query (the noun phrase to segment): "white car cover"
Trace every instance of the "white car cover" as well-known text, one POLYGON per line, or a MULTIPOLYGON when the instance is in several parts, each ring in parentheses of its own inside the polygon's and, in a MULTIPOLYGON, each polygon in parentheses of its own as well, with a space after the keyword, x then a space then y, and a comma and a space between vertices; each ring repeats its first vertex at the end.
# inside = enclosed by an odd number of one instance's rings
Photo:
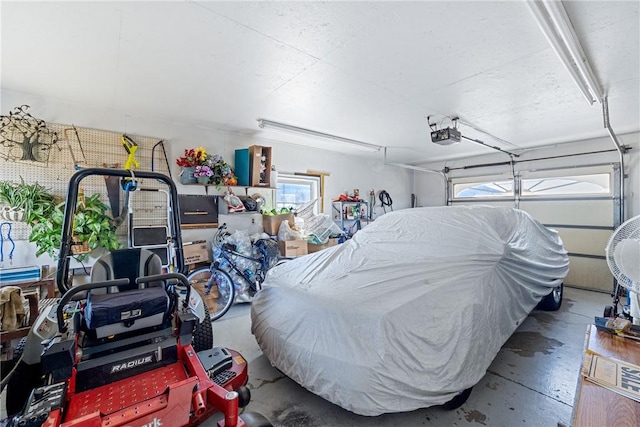
POLYGON ((261 349, 272 364, 308 390, 352 412, 371 416, 389 412, 402 412, 445 403, 480 380, 501 347, 541 299, 562 283, 568 272, 568 256, 557 233, 541 225, 525 212, 513 209, 480 206, 419 208, 392 212, 380 217, 343 244, 293 260, 272 269, 252 304, 252 331, 261 349))

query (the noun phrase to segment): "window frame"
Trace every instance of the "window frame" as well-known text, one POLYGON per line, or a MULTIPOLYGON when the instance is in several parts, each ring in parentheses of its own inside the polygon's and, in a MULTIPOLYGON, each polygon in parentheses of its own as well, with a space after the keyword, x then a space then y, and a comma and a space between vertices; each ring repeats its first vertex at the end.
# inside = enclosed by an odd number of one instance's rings
POLYGON ((279 172, 276 187, 275 209, 279 209, 283 207, 290 208, 292 207, 296 208, 301 206, 305 203, 315 200, 320 200, 320 203, 315 203, 313 207, 314 214, 318 214, 321 204, 322 206, 321 183, 321 176, 313 174, 301 173, 285 173, 279 172), (287 202, 279 200, 281 196, 284 196, 283 191, 279 186, 286 183, 293 185, 309 185, 310 200, 303 202, 287 202))
POLYGON ((549 198, 572 198, 609 197, 613 195, 615 190, 614 171, 610 165, 598 165, 573 168, 565 168, 561 167, 550 169, 541 169, 533 171, 522 171, 516 172, 515 180, 511 177, 505 177, 505 175, 492 175, 463 177, 450 179, 450 201, 459 201, 506 200, 515 198, 519 200, 549 198), (598 180, 602 181, 603 176, 607 177, 608 186, 605 191, 594 191, 543 193, 534 194, 524 190, 526 182, 534 180, 573 179, 584 177, 597 177, 591 180, 587 179, 580 182, 590 182, 596 185, 598 180), (456 196, 456 186, 463 185, 467 187, 486 184, 490 185, 498 182, 502 183, 509 180, 514 183, 515 191, 510 192, 472 196, 456 196))

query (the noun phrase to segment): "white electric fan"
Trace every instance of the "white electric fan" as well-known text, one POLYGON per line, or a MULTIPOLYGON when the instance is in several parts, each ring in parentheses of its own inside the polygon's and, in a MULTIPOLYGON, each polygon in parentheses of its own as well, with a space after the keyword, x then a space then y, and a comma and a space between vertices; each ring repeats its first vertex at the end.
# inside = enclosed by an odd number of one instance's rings
POLYGON ((618 290, 619 285, 630 291, 631 315, 634 319, 634 324, 640 324, 640 307, 637 306, 640 301, 640 215, 632 218, 626 221, 614 231, 607 244, 606 249, 606 257, 607 263, 613 275, 617 282, 614 299, 614 305, 605 307, 605 317, 613 316, 617 316, 618 290))

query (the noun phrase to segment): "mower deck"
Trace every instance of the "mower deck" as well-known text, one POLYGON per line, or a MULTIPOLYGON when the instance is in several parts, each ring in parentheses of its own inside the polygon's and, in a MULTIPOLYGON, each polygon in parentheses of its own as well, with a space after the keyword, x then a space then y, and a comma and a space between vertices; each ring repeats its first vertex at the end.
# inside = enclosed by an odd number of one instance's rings
POLYGON ((90 390, 76 394, 71 398, 65 419, 76 419, 98 411, 104 414, 111 414, 130 406, 134 402, 142 402, 155 397, 163 395, 168 387, 188 378, 182 363, 178 362, 168 366, 160 368, 90 390))
POLYGON ((63 414, 56 410, 50 417, 51 425, 61 425, 65 427, 99 425, 113 427, 126 425, 134 426, 158 425, 158 421, 165 425, 197 425, 217 411, 213 404, 215 389, 225 392, 221 388, 233 390, 247 382, 247 363, 237 351, 229 350, 233 356, 233 366, 219 374, 212 381, 202 369, 192 348, 183 348, 184 361, 180 360, 170 365, 162 367, 70 396, 67 407, 63 414), (195 393, 198 389, 203 393, 195 393), (223 383, 220 378, 226 379, 223 383))

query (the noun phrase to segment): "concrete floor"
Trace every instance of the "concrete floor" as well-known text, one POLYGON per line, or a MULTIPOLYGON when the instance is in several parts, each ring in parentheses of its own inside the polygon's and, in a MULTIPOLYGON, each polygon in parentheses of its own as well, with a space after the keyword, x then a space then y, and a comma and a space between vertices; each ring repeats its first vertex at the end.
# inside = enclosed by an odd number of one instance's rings
MULTIPOLYGON (((464 426, 468 425, 558 427, 570 425, 575 391, 583 350, 586 328, 611 300, 610 295, 565 287, 565 297, 561 309, 557 312, 533 311, 503 347, 483 378, 474 388, 467 402, 457 410, 449 411, 434 407, 406 413, 387 414, 375 417, 366 417, 353 414, 309 392, 272 367, 260 350, 250 330, 250 304, 235 305, 220 321, 214 322, 214 345, 232 348, 242 353, 249 363, 249 386, 253 398, 246 410, 263 413, 276 427, 401 426, 464 426)), ((1 394, 0 419, 5 418, 4 393, 1 394)), ((214 427, 218 418, 214 417, 206 422, 203 426, 214 427)))
MULTIPOLYGON (((366 417, 353 414, 307 391, 273 367, 259 349, 250 331, 250 308, 248 304, 236 305, 221 319, 214 323, 214 344, 239 350, 249 362, 249 386, 253 398, 246 410, 259 412, 268 417, 276 427, 369 426, 465 426, 469 425, 558 427, 571 425, 572 408, 585 339, 586 326, 592 323, 594 316, 601 316, 604 306, 611 303, 611 297, 605 294, 565 287, 564 304, 558 312, 534 311, 505 344, 483 378, 474 388, 467 402, 457 410, 449 411, 434 407, 406 413, 387 414, 375 417, 366 417)), ((215 426, 215 419, 209 419, 205 426, 215 426)))

